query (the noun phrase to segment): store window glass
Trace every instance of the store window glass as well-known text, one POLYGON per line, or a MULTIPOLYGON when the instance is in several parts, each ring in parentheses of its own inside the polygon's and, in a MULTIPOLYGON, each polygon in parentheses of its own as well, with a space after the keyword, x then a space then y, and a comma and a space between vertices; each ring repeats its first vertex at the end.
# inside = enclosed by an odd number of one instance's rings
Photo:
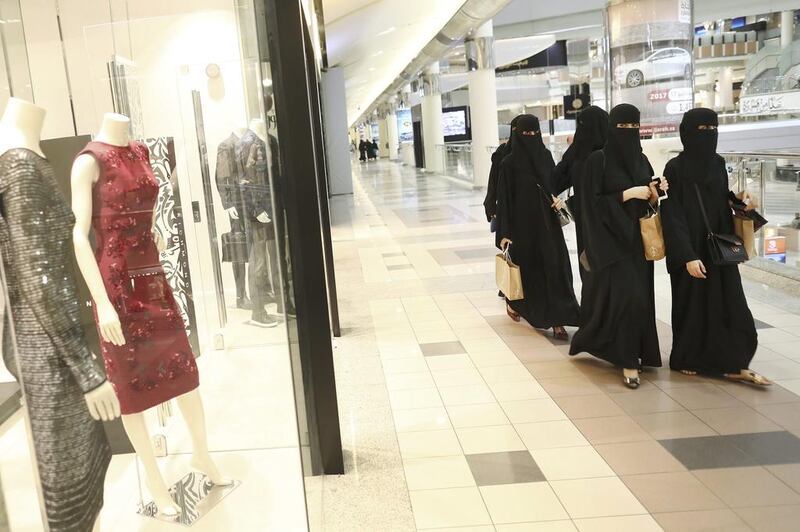
POLYGON ((156 520, 214 530, 301 530, 307 527, 302 455, 310 453, 301 364, 293 348, 297 334, 292 265, 289 256, 282 173, 271 64, 259 25, 266 10, 260 0, 175 0, 168 2, 109 0, 1 1, 0 105, 0 245, 6 321, 3 333, 5 380, 21 385, 24 407, 3 425, 0 447, 14 450, 1 458, 0 475, 6 487, 25 481, 34 490, 6 508, 11 530, 91 530, 99 516, 99 530, 137 530, 157 526, 156 520), (7 457, 16 457, 25 467, 7 463, 7 457))

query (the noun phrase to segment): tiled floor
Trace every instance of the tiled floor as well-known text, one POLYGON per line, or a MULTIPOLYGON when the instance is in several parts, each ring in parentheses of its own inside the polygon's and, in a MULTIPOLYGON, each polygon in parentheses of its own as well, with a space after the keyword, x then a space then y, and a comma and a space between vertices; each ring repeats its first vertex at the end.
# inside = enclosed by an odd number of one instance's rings
MULTIPOLYGON (((508 321, 493 282, 492 239, 483 220, 481 194, 459 188, 446 180, 388 162, 356 166, 356 195, 334 201, 333 224, 341 313, 346 332, 337 342, 336 368, 348 468, 346 477, 325 479, 322 522, 332 531, 337 523, 358 523, 361 530, 559 531, 650 530, 796 530, 800 521, 800 370, 800 300, 762 285, 746 282, 747 294, 759 326, 760 348, 752 367, 781 383, 767 390, 706 378, 684 376, 664 369, 646 371, 639 391, 622 387, 619 370, 588 356, 568 357, 568 347, 525 324, 508 321)), ((659 331, 665 364, 671 343, 669 278, 659 263, 656 284, 659 331)), ((568 245, 574 251, 574 235, 567 233, 568 245)))

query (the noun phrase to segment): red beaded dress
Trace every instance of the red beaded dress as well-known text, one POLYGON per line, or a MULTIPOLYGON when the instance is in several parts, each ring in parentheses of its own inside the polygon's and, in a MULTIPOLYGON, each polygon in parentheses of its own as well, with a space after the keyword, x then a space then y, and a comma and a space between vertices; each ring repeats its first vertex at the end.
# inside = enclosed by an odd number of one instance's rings
POLYGON ((91 141, 79 155, 88 154, 97 159, 101 174, 93 189, 93 213, 92 224, 95 235, 95 254, 109 299, 118 313, 126 343, 120 347, 101 340, 102 353, 108 378, 114 386, 123 414, 137 413, 194 389, 199 385, 198 371, 179 310, 161 265, 152 233, 153 209, 158 196, 158 185, 149 162, 149 152, 145 145, 135 142, 127 146, 118 146, 91 141))

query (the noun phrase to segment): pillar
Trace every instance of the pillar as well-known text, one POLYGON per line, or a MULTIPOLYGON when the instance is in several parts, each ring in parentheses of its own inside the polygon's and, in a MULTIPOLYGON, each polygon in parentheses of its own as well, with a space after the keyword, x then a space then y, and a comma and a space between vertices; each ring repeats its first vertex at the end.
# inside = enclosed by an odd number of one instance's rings
POLYGON ((734 110, 733 88, 733 71, 732 67, 722 67, 719 71, 718 83, 719 97, 719 109, 726 111, 734 110))
POLYGON ((379 136, 378 143, 379 149, 378 156, 381 158, 389 158, 388 139, 388 123, 386 114, 380 113, 380 119, 378 123, 379 129, 379 136))
POLYGON ((790 46, 794 38, 794 13, 792 10, 789 10, 781 12, 780 41, 781 48, 785 49, 790 46))
POLYGON ((397 107, 396 98, 393 97, 387 105, 387 113, 386 117, 387 123, 387 129, 388 157, 391 160, 397 160, 399 156, 399 138, 397 118, 397 107))
POLYGON ((444 145, 444 136, 442 118, 442 101, 439 80, 439 65, 437 61, 429 66, 423 74, 423 96, 421 101, 424 156, 425 167, 427 171, 440 173, 444 171, 443 160, 444 155, 436 145, 444 145))
POLYGON ((328 186, 330 195, 352 194, 353 190, 351 162, 349 147, 349 136, 344 134, 348 128, 344 71, 340 66, 321 71, 321 97, 325 146, 328 166, 328 186))
POLYGON ((491 166, 491 155, 489 147, 499 146, 497 108, 497 103, 492 21, 490 20, 480 26, 465 42, 470 115, 472 138, 473 183, 474 187, 485 187, 488 182, 488 177, 491 166))

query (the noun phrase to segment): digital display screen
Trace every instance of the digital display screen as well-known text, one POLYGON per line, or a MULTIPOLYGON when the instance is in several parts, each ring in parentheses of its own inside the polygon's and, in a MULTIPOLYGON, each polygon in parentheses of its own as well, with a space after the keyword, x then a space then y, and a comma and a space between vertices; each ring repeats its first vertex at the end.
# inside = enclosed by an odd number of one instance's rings
POLYGON ((444 137, 462 136, 467 134, 467 128, 466 109, 457 109, 459 110, 444 111, 442 115, 442 120, 444 133, 444 137))
POLYGON ((412 116, 410 109, 401 109, 397 111, 397 117, 398 137, 400 142, 409 142, 414 140, 412 116))

